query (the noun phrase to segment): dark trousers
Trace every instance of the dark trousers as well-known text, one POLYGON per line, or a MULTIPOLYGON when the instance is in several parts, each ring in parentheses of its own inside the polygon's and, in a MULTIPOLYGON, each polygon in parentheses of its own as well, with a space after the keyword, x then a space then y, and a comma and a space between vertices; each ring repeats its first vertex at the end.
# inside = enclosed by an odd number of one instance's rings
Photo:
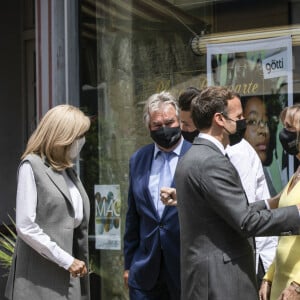
POLYGON ((129 288, 129 292, 130 300, 180 300, 180 287, 175 284, 169 274, 164 261, 163 255, 162 253, 161 260, 161 264, 160 273, 156 285, 150 290, 142 290, 130 287, 129 288))

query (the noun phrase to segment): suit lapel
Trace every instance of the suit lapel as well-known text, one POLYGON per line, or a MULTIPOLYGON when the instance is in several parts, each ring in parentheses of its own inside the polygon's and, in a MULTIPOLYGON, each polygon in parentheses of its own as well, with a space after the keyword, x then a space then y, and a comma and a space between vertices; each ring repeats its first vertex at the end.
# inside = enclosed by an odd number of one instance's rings
POLYGON ((85 218, 83 219, 88 220, 89 218, 89 200, 85 190, 74 169, 72 168, 70 168, 66 170, 67 173, 78 189, 82 198, 83 203, 83 207, 85 218))
MULTIPOLYGON (((54 184, 70 203, 73 206, 70 193, 66 183, 65 180, 60 172, 55 171, 50 167, 48 167, 46 171, 47 174, 54 184)), ((81 183, 76 174, 73 168, 70 168, 66 170, 67 173, 78 189, 82 198, 83 204, 83 209, 85 217, 84 220, 88 220, 89 218, 89 201, 84 188, 81 183)))
POLYGON ((142 183, 145 188, 143 188, 144 194, 145 192, 144 196, 147 202, 148 203, 149 203, 152 210, 155 214, 158 219, 159 219, 159 216, 156 208, 153 201, 149 188, 149 183, 151 171, 152 164, 154 152, 154 144, 152 144, 152 147, 146 152, 144 157, 143 158, 145 166, 144 167, 146 171, 142 181, 142 183))
POLYGON ((59 190, 67 199, 72 205, 72 203, 71 198, 68 187, 61 173, 53 170, 51 167, 48 167, 46 171, 46 173, 54 184, 59 190))

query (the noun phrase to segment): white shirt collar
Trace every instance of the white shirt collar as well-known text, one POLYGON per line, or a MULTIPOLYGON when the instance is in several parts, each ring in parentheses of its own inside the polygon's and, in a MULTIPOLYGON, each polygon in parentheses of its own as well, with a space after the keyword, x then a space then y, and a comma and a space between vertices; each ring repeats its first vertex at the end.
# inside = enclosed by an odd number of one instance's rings
POLYGON ((218 140, 214 137, 208 134, 204 133, 201 133, 200 131, 199 136, 201 138, 202 138, 206 139, 210 141, 218 147, 223 154, 224 155, 226 154, 223 144, 218 140))

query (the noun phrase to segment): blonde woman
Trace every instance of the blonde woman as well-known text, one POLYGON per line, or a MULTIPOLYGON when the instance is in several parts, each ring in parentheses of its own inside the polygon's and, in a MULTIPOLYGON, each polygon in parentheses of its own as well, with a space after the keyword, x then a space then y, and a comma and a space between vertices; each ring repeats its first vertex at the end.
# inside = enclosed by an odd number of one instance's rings
POLYGON ((85 134, 90 126, 90 120, 78 108, 68 105, 59 105, 49 110, 43 118, 29 140, 18 171, 18 183, 16 201, 16 228, 18 236, 15 251, 6 289, 6 298, 17 300, 54 300, 67 299, 78 300, 89 299, 88 260, 88 238, 89 200, 82 184, 73 169, 73 161, 78 155, 85 141, 85 134))
MULTIPOLYGON (((300 245, 300 235, 294 235, 292 236, 282 236, 279 239, 276 255, 270 267, 265 275, 263 282, 260 289, 260 300, 300 300, 300 255, 299 251, 300 245)), ((280 117, 284 127, 279 135, 280 141, 285 151, 289 154, 295 156, 299 161, 300 157, 300 104, 296 104, 283 110, 280 117)), ((284 207, 298 204, 300 201, 299 197, 300 191, 300 166, 297 170, 283 190, 279 202, 278 207, 284 207)))

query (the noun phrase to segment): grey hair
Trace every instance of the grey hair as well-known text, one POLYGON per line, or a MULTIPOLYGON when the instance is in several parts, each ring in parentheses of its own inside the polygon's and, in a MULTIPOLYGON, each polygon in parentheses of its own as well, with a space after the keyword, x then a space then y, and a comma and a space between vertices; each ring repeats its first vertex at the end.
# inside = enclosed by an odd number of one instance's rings
POLYGON ((175 109, 177 118, 179 119, 179 109, 178 102, 175 97, 168 92, 164 91, 162 91, 162 92, 151 95, 147 100, 144 107, 143 116, 143 120, 146 127, 149 128, 150 118, 151 113, 160 109, 162 105, 168 104, 173 106, 175 109))

